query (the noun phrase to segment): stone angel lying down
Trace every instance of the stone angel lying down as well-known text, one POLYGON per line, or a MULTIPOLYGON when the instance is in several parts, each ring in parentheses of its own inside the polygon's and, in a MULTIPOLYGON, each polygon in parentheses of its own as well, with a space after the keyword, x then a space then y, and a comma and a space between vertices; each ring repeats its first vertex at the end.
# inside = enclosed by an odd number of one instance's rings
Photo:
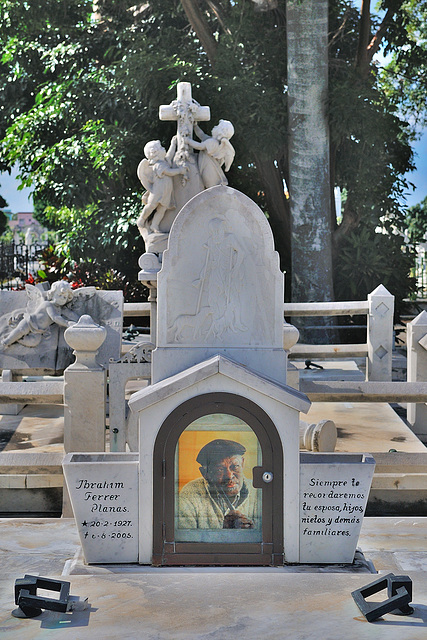
POLYGON ((167 210, 175 207, 173 196, 173 176, 186 174, 188 170, 186 166, 178 167, 172 167, 172 159, 175 153, 177 138, 174 136, 167 154, 159 140, 151 141, 146 144, 144 148, 145 157, 138 166, 137 174, 140 181, 146 190, 142 199, 144 206, 137 222, 141 235, 144 228, 150 227, 152 231, 160 232, 159 226, 167 210))
POLYGON ((37 347, 53 323, 66 328, 75 324, 80 317, 70 309, 66 309, 66 318, 64 312, 64 308, 73 298, 74 293, 69 282, 63 281, 58 281, 53 283, 51 288, 47 293, 32 285, 26 284, 27 304, 26 309, 19 309, 9 314, 6 323, 2 322, 0 328, 0 349, 4 350, 16 342, 26 347, 37 347))

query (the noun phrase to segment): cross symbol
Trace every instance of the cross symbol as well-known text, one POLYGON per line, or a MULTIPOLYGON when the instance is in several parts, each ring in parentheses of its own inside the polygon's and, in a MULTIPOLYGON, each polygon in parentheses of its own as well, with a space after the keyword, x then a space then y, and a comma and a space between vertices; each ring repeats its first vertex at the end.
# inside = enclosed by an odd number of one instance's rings
POLYGON ((191 88, 191 84, 187 82, 180 82, 177 86, 177 99, 173 101, 170 105, 161 105, 159 108, 159 119, 163 121, 177 121, 177 152, 174 159, 176 165, 181 165, 190 159, 190 154, 193 155, 192 150, 184 142, 184 136, 192 137, 193 131, 193 126, 195 122, 210 120, 210 110, 209 106, 200 106, 192 97, 191 88))

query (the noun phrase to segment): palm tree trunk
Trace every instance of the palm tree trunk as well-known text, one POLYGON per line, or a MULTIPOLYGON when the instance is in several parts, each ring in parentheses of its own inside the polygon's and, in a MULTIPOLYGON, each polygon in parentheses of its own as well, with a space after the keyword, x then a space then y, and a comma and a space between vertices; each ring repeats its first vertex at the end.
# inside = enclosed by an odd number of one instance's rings
MULTIPOLYGON (((327 111, 328 73, 328 0, 287 0, 288 83, 289 135, 289 184, 292 233, 292 301, 333 301, 333 275, 332 271, 329 133, 327 111)), ((315 332, 314 341, 320 342, 322 332, 315 332)), ((323 339, 330 337, 324 332, 323 339)))

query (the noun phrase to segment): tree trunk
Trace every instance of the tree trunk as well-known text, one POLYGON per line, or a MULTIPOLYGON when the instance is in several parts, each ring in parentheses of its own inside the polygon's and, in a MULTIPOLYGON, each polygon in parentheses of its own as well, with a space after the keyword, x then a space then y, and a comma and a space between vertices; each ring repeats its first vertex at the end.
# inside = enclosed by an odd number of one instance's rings
MULTIPOLYGON (((333 301, 333 276, 332 272, 329 132, 326 108, 328 87, 328 0, 287 0, 289 147, 289 184, 292 227, 292 300, 296 302, 303 301, 333 301)), ((315 332, 314 341, 329 340, 330 336, 325 332, 315 332)))
POLYGON ((290 218, 289 205, 285 196, 283 178, 280 169, 275 164, 273 158, 268 158, 264 157, 260 154, 254 153, 255 164, 260 183, 265 190, 265 196, 270 225, 272 229, 275 240, 275 247, 280 255, 280 259, 281 269, 290 273, 291 264, 290 227, 290 218))

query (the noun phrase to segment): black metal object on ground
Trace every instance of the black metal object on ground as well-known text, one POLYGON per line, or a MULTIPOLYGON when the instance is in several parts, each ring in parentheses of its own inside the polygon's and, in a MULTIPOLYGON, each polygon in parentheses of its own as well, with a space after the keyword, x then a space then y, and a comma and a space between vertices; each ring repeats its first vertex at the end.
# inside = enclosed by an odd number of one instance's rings
POLYGON ((352 596, 361 612, 369 623, 376 620, 386 613, 392 613, 402 615, 409 615, 413 613, 413 609, 409 604, 412 599, 412 580, 407 576, 395 576, 392 572, 363 587, 352 592, 352 596), (368 602, 364 599, 383 590, 387 589, 388 600, 380 602, 368 602))
POLYGON ((323 370, 324 368, 323 366, 315 363, 308 359, 306 360, 305 361, 305 369, 312 369, 314 368, 323 370))
POLYGON ((11 613, 16 617, 25 617, 30 618, 35 617, 41 614, 43 609, 60 612, 66 612, 68 609, 68 605, 70 586, 69 582, 25 574, 24 578, 15 580, 15 603, 19 607, 11 613), (42 589, 59 592, 59 599, 45 597, 37 595, 37 589, 42 589))

